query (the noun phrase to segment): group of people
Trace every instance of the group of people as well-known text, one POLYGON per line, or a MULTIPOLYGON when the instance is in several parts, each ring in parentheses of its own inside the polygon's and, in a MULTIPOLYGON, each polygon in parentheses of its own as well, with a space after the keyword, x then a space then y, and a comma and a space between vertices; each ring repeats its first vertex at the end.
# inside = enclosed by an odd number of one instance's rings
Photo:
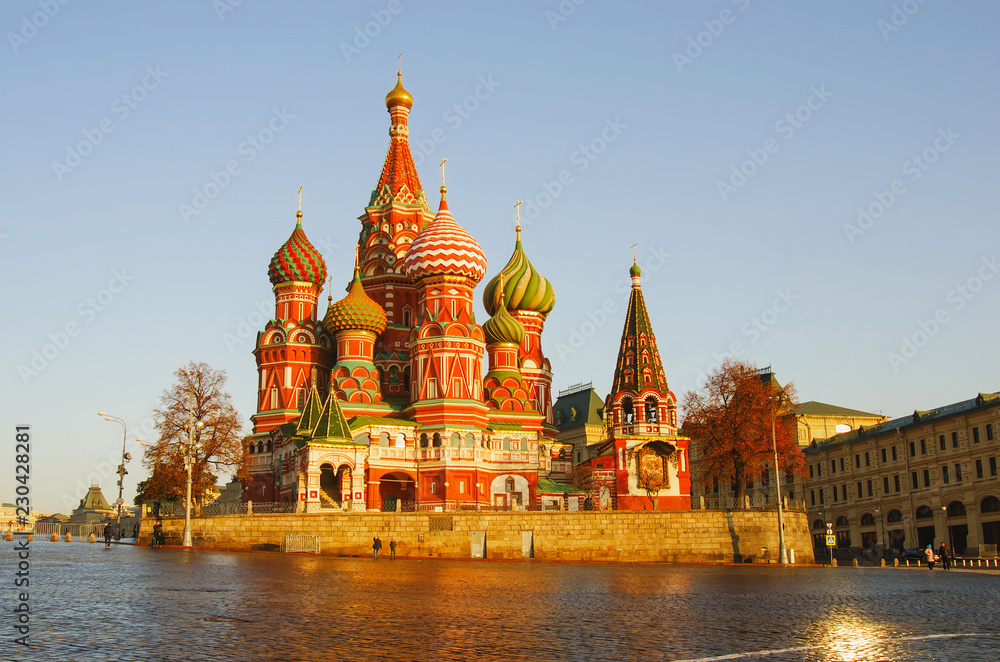
MULTIPOLYGON (((120 539, 125 536, 124 527, 120 525, 114 526, 109 520, 106 524, 103 530, 103 534, 106 548, 110 548, 112 538, 120 539)), ((139 528, 138 522, 134 524, 132 531, 132 537, 136 539, 138 538, 139 528)))
MULTIPOLYGON (((374 559, 378 559, 383 545, 381 540, 377 535, 373 539, 373 546, 374 559)), ((391 560, 395 560, 395 555, 397 544, 393 537, 389 542, 390 558, 391 560)))
POLYGON ((951 566, 951 557, 944 542, 943 541, 936 553, 932 545, 928 544, 923 552, 929 569, 933 570, 936 562, 941 561, 944 570, 949 570, 951 566))

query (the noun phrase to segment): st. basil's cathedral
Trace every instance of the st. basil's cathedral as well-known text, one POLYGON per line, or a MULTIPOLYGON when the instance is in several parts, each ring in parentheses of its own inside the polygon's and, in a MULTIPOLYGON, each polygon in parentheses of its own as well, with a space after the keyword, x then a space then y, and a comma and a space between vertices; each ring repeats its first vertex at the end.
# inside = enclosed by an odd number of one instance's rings
POLYGON ((326 261, 305 235, 300 207, 292 234, 272 257, 268 271, 275 298, 275 315, 258 334, 254 354, 258 369, 257 412, 252 416, 253 432, 247 439, 250 477, 242 492, 245 502, 294 502, 299 512, 327 510, 386 510, 650 508, 689 509, 688 438, 678 436, 676 400, 667 383, 640 286, 640 267, 631 266, 632 290, 612 390, 600 412, 600 434, 563 435, 553 416, 551 363, 542 352, 542 332, 556 301, 551 283, 531 264, 522 245, 520 224, 511 259, 484 285, 483 304, 491 318, 478 325, 473 308, 474 289, 487 275, 486 253, 449 211, 443 173, 437 212, 433 214, 410 152, 408 118, 414 99, 402 85, 401 75, 384 100, 390 116, 390 144, 379 179, 362 216, 352 279, 340 301, 328 296, 325 315, 319 320, 319 301, 327 279, 326 261))

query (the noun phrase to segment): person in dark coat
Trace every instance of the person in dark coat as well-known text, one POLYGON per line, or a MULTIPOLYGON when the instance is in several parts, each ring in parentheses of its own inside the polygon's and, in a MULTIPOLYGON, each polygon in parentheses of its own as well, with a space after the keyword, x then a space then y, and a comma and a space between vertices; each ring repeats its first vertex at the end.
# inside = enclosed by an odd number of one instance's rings
POLYGON ((389 545, 390 553, 390 559, 393 560, 396 558, 396 549, 397 545, 396 541, 392 538, 389 545))
POLYGON ((377 536, 373 538, 373 543, 374 559, 378 559, 380 550, 382 546, 380 539, 377 536))
POLYGON ((157 547, 161 543, 162 529, 162 525, 160 522, 156 522, 153 527, 151 535, 151 539, 150 546, 157 547))
POLYGON ((944 542, 942 542, 938 551, 938 555, 941 563, 944 570, 949 570, 951 566, 951 559, 948 553, 947 547, 944 542))
POLYGON ((111 540, 113 535, 113 531, 112 526, 109 521, 105 526, 103 532, 105 543, 106 548, 110 548, 111 544, 111 540))

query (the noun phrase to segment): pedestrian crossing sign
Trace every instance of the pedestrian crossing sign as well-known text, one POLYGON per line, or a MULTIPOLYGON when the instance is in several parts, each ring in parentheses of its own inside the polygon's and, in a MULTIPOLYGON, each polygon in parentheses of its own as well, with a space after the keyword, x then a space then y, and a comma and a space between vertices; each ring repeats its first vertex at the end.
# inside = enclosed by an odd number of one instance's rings
POLYGON ((836 543, 835 536, 833 535, 827 535, 826 538, 826 545, 829 546, 834 546, 836 543))

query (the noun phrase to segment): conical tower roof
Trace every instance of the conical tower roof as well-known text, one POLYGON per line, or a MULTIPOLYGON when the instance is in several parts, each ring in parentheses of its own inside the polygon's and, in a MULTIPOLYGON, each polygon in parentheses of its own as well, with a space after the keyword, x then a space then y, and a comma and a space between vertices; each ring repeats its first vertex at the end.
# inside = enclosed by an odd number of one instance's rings
POLYGON ((505 308, 511 311, 529 311, 547 315, 555 306, 555 293, 549 281, 537 271, 525 254, 521 241, 521 229, 519 223, 516 228, 517 236, 514 252, 506 265, 485 287, 483 295, 484 306, 489 314, 496 315, 497 307, 495 293, 501 278, 506 282, 503 299, 505 308))
POLYGON ((618 358, 612 389, 612 396, 623 391, 630 391, 637 394, 648 389, 653 389, 661 393, 670 392, 640 284, 641 271, 635 262, 630 270, 632 288, 618 358))
POLYGON ((304 436, 310 435, 312 430, 316 425, 322 411, 323 404, 315 385, 312 385, 308 392, 296 430, 296 434, 304 436))
POLYGON ((314 440, 336 440, 353 441, 351 431, 345 416, 341 408, 335 391, 331 390, 326 402, 323 406, 311 435, 314 440))
POLYGON ((401 72, 398 72, 397 85, 387 94, 385 102, 391 117, 390 134, 390 143, 377 186, 372 192, 370 204, 373 204, 377 197, 387 189, 390 197, 395 197, 404 186, 415 198, 420 199, 422 187, 409 145, 407 121, 409 110, 412 106, 413 99, 409 92, 402 87, 401 72))

